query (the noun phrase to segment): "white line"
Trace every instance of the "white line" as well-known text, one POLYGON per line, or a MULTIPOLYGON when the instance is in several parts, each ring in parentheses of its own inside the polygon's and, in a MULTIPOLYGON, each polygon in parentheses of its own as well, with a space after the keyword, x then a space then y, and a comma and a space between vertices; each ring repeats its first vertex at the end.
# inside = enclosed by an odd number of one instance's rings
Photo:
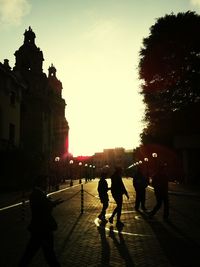
POLYGON ((22 205, 23 203, 27 203, 30 201, 28 200, 24 201, 26 202, 21 202, 11 205, 1 208, 0 207, 0 211, 6 210, 11 208, 15 208, 14 207, 22 205))
POLYGON ((65 191, 74 187, 80 186, 80 184, 76 185, 68 187, 55 191, 48 194, 46 195, 48 196, 52 195, 65 191))
MULTIPOLYGON (((29 203, 29 200, 24 201, 26 202, 20 202, 7 206, 6 206, 2 208, 0 208, 0 211, 2 211, 16 207, 22 205, 24 203, 29 203)), ((64 191, 70 189, 70 188, 79 186, 81 184, 77 184, 79 185, 76 185, 68 187, 65 188, 57 191, 52 192, 46 195, 48 196, 56 194, 64 191)))
MULTIPOLYGON (((150 235, 140 234, 128 232, 120 231, 120 233, 125 234, 123 235, 135 236, 139 236, 143 237, 152 236, 150 235)), ((97 217, 94 221, 94 222, 97 227, 101 227, 106 229, 104 230, 110 231, 110 228, 102 226, 101 225, 99 222, 99 220, 97 217)), ((123 211, 125 212, 121 212, 124 213, 133 213, 136 211, 123 211)), ((116 233, 118 233, 119 231, 115 229, 111 230, 116 233)), ((106 215, 110 215, 112 214, 108 214, 106 215)), ((138 219, 137 217, 136 219, 138 219)))

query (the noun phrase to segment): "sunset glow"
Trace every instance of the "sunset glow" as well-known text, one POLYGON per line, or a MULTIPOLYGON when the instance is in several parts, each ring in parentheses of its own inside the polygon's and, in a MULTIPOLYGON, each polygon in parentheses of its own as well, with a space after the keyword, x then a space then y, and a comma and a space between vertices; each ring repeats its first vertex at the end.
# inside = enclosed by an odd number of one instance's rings
POLYGON ((74 155, 91 155, 96 152, 100 152, 106 148, 123 147, 128 150, 140 145, 140 135, 144 127, 143 117, 145 108, 140 93, 140 82, 138 78, 138 72, 139 52, 141 48, 143 38, 148 36, 150 27, 155 23, 156 18, 172 13, 183 12, 191 9, 199 13, 200 1, 189 0, 183 1, 177 0, 161 1, 140 1, 132 0, 122 1, 118 0, 102 1, 69 1, 61 0, 58 5, 56 1, 44 1, 34 0, 14 1, 0 0, 0 14, 1 56, 0 61, 3 62, 4 58, 8 58, 12 68, 15 62, 14 52, 22 45, 24 30, 31 26, 36 35, 36 44, 44 53, 43 71, 47 74, 49 66, 53 63, 57 70, 57 78, 63 83, 63 90, 62 95, 66 102, 66 118, 69 123, 69 151, 74 155))

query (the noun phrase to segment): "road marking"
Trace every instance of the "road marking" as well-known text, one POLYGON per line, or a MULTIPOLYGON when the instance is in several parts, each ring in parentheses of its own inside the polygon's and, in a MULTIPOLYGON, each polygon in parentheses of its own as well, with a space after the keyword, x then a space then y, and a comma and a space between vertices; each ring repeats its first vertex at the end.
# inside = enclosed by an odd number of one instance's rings
MULTIPOLYGON (((25 203, 27 203, 25 204, 29 203, 29 200, 27 200, 25 201, 23 203, 23 201, 10 205, 0 208, 0 212, 6 210, 22 205, 25 203)), ((71 189, 69 188, 80 186, 80 184, 76 185, 64 188, 57 191, 52 192, 48 194, 47 195, 47 196, 51 196, 52 195, 57 194, 66 190, 71 189)))
POLYGON ((12 208, 16 207, 17 206, 21 205, 25 203, 28 203, 29 201, 30 200, 25 200, 27 201, 17 203, 12 205, 7 206, 2 208, 0 208, 0 211, 6 210, 12 208))
POLYGON ((48 194, 46 195, 48 196, 60 193, 61 192, 65 191, 71 188, 73 188, 79 186, 80 186, 80 184, 76 184, 78 185, 75 185, 68 187, 55 191, 48 194))
MULTIPOLYGON (((134 236, 147 237, 152 235, 143 234, 131 233, 133 232, 120 231, 116 229, 112 229, 113 232, 118 233, 120 232, 122 234, 132 236, 134 236)), ((94 221, 95 225, 100 228, 107 230, 105 231, 110 231, 111 229, 109 228, 111 228, 111 224, 110 223, 110 227, 107 227, 103 225, 101 225, 99 220, 97 217, 94 221)), ((122 214, 129 213, 135 213, 135 211, 126 211, 122 212, 122 214)), ((138 219, 136 220, 141 219, 141 217, 139 218, 139 216, 135 216, 135 219, 138 219)), ((108 216, 112 214, 107 214, 108 216)))

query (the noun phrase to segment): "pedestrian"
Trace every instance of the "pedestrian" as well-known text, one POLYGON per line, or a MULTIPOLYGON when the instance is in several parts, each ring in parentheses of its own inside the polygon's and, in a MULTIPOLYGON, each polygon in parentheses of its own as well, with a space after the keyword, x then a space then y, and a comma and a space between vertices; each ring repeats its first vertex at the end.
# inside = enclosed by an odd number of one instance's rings
POLYGON ((113 219, 116 214, 117 214, 117 221, 116 226, 119 227, 123 227, 124 225, 120 220, 122 207, 123 199, 123 195, 124 193, 129 200, 129 196, 127 191, 124 185, 122 178, 122 168, 120 167, 116 167, 114 172, 112 176, 111 177, 111 192, 114 199, 117 205, 108 221, 111 223, 113 223, 113 219))
POLYGON ((146 197, 146 188, 148 185, 148 181, 146 177, 143 174, 140 166, 136 166, 133 175, 133 184, 135 191, 136 195, 135 200, 135 210, 138 211, 139 211, 140 206, 143 211, 146 211, 145 203, 146 197))
POLYGON ((165 163, 163 164, 159 164, 158 169, 156 173, 152 178, 152 187, 153 185, 156 201, 156 203, 153 209, 149 213, 149 217, 153 217, 161 207, 163 203, 163 219, 166 220, 168 219, 169 213, 169 207, 168 188, 168 181, 167 168, 167 164, 165 163))
POLYGON ((54 218, 51 213, 54 207, 63 202, 63 201, 59 199, 54 201, 48 198, 45 192, 47 184, 47 177, 43 175, 39 175, 35 180, 33 189, 30 195, 31 221, 28 229, 30 232, 30 239, 25 250, 25 252, 19 264, 19 267, 24 267, 28 266, 40 248, 42 248, 45 258, 49 266, 54 267, 61 267, 56 257, 54 250, 54 240, 53 233, 57 228, 57 224, 54 218))
POLYGON ((108 188, 108 184, 106 180, 107 174, 108 173, 102 172, 101 175, 100 179, 98 183, 98 191, 100 200, 103 205, 102 208, 102 210, 98 217, 103 223, 105 223, 107 222, 105 214, 108 207, 109 199, 108 194, 108 190, 111 188, 108 188))

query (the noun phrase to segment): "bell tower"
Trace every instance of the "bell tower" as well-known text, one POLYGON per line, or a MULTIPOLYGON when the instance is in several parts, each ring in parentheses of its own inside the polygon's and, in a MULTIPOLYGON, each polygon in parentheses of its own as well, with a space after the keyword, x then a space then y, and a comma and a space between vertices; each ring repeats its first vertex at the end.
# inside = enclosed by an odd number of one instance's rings
POLYGON ((56 79, 56 71, 57 71, 53 64, 51 64, 51 65, 48 69, 48 77, 55 77, 56 79))
POLYGON ((32 30, 30 26, 29 25, 29 29, 27 30, 25 30, 24 37, 24 44, 27 44, 25 45, 30 44, 35 45, 35 37, 36 37, 34 32, 32 30))
POLYGON ((57 71, 54 65, 52 63, 51 65, 48 69, 48 78, 49 84, 53 91, 55 95, 59 96, 61 99, 62 93, 62 83, 57 79, 56 75, 56 71, 57 71))
POLYGON ((44 60, 42 51, 35 44, 35 34, 30 26, 29 26, 28 30, 25 30, 24 37, 24 42, 22 46, 15 52, 16 61, 14 69, 15 70, 22 72, 24 74, 28 72, 36 73, 41 74, 43 70, 42 69, 42 65, 44 60))

